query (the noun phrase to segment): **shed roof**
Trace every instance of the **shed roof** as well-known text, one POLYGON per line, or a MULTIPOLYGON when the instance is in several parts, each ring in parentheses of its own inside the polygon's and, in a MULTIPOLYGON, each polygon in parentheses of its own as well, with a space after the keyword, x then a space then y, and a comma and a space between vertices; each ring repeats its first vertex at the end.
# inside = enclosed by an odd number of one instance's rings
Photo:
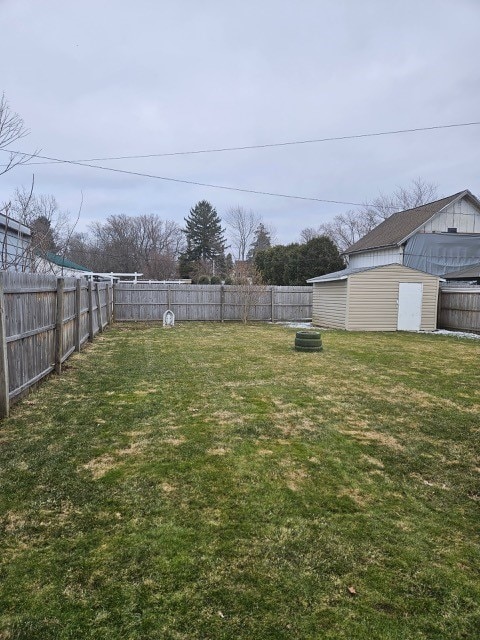
POLYGON ((346 280, 349 276, 368 271, 385 268, 390 266, 400 267, 406 270, 424 274, 430 277, 438 277, 423 271, 402 265, 398 263, 389 263, 380 265, 359 267, 355 268, 349 268, 307 280, 308 283, 329 282, 333 281, 346 280))
POLYGON ((307 280, 307 283, 326 282, 330 281, 343 280, 347 278, 350 275, 373 269, 378 267, 369 266, 371 267, 366 267, 348 268, 313 278, 307 280))
POLYGON ((441 211, 454 202, 466 196, 480 209, 480 202, 469 190, 465 190, 433 202, 410 209, 398 212, 393 214, 352 245, 346 249, 345 254, 349 254, 367 250, 400 245, 410 237, 413 233, 441 211))
POLYGON ((52 252, 47 251, 45 255, 46 259, 56 265, 62 267, 82 271, 89 272, 91 271, 87 268, 56 254, 52 252))
POLYGON ((444 275, 445 279, 470 278, 480 278, 480 263, 477 263, 456 271, 449 272, 444 275))

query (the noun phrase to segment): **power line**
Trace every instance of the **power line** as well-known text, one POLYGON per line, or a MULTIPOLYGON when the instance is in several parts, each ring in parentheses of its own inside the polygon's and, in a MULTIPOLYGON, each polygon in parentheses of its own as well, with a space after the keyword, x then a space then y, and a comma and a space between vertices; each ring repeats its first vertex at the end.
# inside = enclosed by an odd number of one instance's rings
MULTIPOLYGON (((358 139, 429 131, 480 125, 480 120, 475 122, 457 123, 424 127, 357 134, 313 139, 289 141, 251 145, 183 151, 136 155, 130 155, 81 159, 75 160, 70 162, 92 162, 131 159, 144 159, 158 157, 165 157, 217 153, 260 149, 300 145, 358 139)), ((28 162, 29 165, 58 163, 67 162, 64 160, 60 160, 53 159, 45 162, 28 162)))
MULTIPOLYGON (((244 146, 155 154, 94 158, 83 160, 69 160, 35 154, 35 156, 47 162, 38 163, 34 162, 24 164, 69 164, 129 175, 210 188, 260 195, 334 204, 357 206, 372 206, 367 203, 349 202, 288 194, 206 183, 191 180, 181 179, 97 165, 89 164, 93 161, 133 159, 214 153, 288 146, 375 137, 427 131, 480 125, 480 121, 464 123, 457 123, 388 131, 313 139, 244 146)), ((19 154, 25 156, 32 156, 24 152, 5 149, 0 149, 2 152, 19 154)))
MULTIPOLYGON (((252 194, 279 197, 284 198, 335 204, 358 206, 364 206, 366 203, 333 200, 272 192, 236 187, 206 183, 191 180, 181 179, 144 173, 92 164, 78 161, 61 159, 36 154, 36 157, 54 161, 56 163, 68 164, 96 169, 111 172, 171 182, 205 187, 252 194)), ((12 152, 21 154, 24 152, 16 151, 12 152)), ((0 151, 11 152, 6 150, 0 149, 0 151)))
MULTIPOLYGON (((413 253, 404 253, 404 258, 409 258, 413 257, 424 258, 425 260, 429 260, 438 258, 444 259, 446 258, 454 260, 464 260, 465 256, 457 255, 451 256, 447 256, 440 254, 429 254, 429 255, 413 253)), ((96 247, 91 248, 87 247, 78 247, 66 252, 67 255, 82 254, 91 254, 104 255, 105 251, 96 247)), ((108 257, 124 258, 126 254, 124 253, 113 253, 108 249, 108 257)), ((471 256, 471 258, 480 261, 480 255, 478 256, 471 256)), ((159 255, 172 255, 167 252, 163 253, 159 251, 159 255)), ((476 266, 478 262, 466 266, 465 268, 469 268, 469 266, 476 266)), ((286 246, 284 245, 273 245, 269 248, 274 248, 277 246, 286 246)), ((302 245, 307 243, 298 243, 302 245)))

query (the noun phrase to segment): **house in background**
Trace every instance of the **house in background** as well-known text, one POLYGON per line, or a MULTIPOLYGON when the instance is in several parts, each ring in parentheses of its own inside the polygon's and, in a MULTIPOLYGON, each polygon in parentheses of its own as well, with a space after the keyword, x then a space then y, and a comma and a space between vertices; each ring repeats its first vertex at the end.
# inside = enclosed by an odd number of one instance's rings
POLYGON ((0 270, 22 272, 31 272, 32 266, 31 241, 32 237, 30 229, 26 226, 7 215, 0 213, 0 270))
POLYGON ((36 261, 36 272, 43 273, 48 273, 59 276, 68 277, 87 277, 92 275, 91 270, 74 262, 47 250, 44 255, 37 256, 36 261))
POLYGON ((480 261, 480 202, 468 189, 458 193, 418 207, 393 214, 347 249, 344 253, 348 261, 349 268, 354 269, 396 263, 439 276, 477 265, 480 261))
POLYGON ((82 277, 92 275, 90 270, 50 251, 40 252, 32 247, 32 234, 30 228, 5 214, 0 212, 0 270, 27 273, 39 273, 70 277, 82 277))

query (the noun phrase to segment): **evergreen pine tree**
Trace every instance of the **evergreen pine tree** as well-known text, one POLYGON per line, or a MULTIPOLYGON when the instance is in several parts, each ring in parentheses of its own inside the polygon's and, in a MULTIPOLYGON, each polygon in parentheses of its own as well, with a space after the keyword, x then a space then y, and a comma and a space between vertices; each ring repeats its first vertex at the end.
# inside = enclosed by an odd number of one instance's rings
POLYGON ((256 229, 254 233, 254 239, 251 245, 247 255, 247 261, 253 261, 257 253, 271 247, 271 239, 270 234, 264 224, 260 223, 256 229))
POLYGON ((210 263, 213 271, 215 268, 215 264, 224 257, 224 251, 226 239, 224 235, 225 229, 222 229, 221 220, 213 206, 208 202, 204 200, 197 203, 196 206, 190 209, 190 214, 185 220, 186 225, 184 231, 186 236, 187 246, 186 250, 181 257, 180 262, 181 269, 183 273, 193 269, 195 263, 210 263))

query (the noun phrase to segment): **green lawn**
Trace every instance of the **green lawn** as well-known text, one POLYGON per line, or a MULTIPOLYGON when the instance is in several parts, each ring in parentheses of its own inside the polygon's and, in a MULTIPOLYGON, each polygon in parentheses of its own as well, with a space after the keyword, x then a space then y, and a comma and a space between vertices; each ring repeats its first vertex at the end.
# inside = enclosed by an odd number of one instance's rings
POLYGON ((478 452, 480 417, 480 341, 433 335, 323 332, 324 353, 297 353, 292 348, 296 330, 280 326, 194 323, 174 327, 116 326, 69 362, 64 376, 52 378, 14 408, 11 417, 0 424, 0 639, 38 640, 322 639, 387 640, 478 638, 480 633, 479 472, 478 452))

